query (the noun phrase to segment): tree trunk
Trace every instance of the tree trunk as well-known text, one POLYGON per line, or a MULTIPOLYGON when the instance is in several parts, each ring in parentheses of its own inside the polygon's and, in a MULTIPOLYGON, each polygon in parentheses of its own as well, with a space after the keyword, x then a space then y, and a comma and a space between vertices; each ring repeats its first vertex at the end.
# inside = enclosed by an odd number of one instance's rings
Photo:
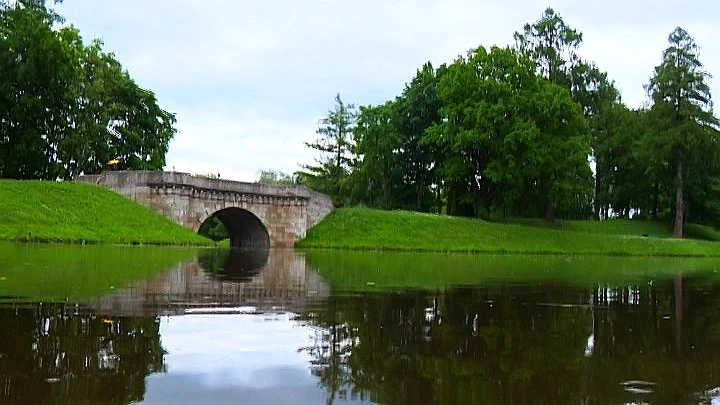
POLYGON ((601 185, 600 182, 601 181, 600 174, 597 163, 596 164, 595 186, 594 205, 594 218, 596 221, 600 220, 601 205, 600 190, 601 185))
POLYGON ((545 217, 546 222, 550 224, 554 224, 555 223, 555 219, 554 206, 552 193, 551 191, 548 195, 547 200, 547 204, 546 208, 545 217))
POLYGON ((390 181, 388 177, 389 176, 384 176, 383 181, 382 189, 383 193, 383 206, 385 210, 389 210, 391 206, 390 201, 390 181))
POLYGON ((683 188, 683 164, 682 159, 678 159, 676 177, 676 200, 675 219, 673 237, 682 239, 683 235, 684 211, 683 188))
POLYGON ((653 198, 652 207, 651 219, 656 220, 658 219, 658 215, 659 195, 659 183, 657 179, 654 182, 653 198))
POLYGON ((390 209, 390 176, 389 163, 386 157, 383 161, 382 185, 383 203, 383 207, 386 211, 390 209))

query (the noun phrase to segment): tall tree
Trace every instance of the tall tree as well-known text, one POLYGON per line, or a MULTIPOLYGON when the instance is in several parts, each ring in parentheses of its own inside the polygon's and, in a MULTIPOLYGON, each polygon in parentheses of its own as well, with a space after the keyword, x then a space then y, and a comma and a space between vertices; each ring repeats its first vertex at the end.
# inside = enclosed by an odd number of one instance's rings
POLYGON ((449 152, 449 158, 444 160, 442 167, 448 186, 448 214, 479 214, 481 209, 501 208, 503 212, 522 215, 527 211, 544 212, 547 220, 553 222, 559 201, 569 201, 569 195, 586 194, 590 173, 587 161, 588 130, 579 106, 573 102, 567 90, 535 75, 535 63, 512 49, 494 47, 489 51, 481 47, 449 66, 440 83, 440 93, 444 104, 441 110, 444 116, 440 124, 433 126, 426 140, 436 147, 449 152), (467 204, 472 204, 472 212, 467 212, 467 204))
POLYGON ((307 165, 303 167, 309 171, 298 173, 304 183, 319 191, 327 193, 334 197, 336 203, 340 203, 341 197, 340 193, 343 182, 349 173, 353 163, 353 150, 355 146, 353 142, 353 133, 355 125, 356 115, 354 104, 345 104, 338 93, 335 98, 335 107, 328 111, 327 115, 319 121, 319 126, 316 132, 318 136, 314 142, 305 142, 306 146, 321 153, 320 157, 316 159, 317 165, 307 165))
POLYGON ((514 37, 518 49, 537 63, 537 68, 540 75, 547 78, 554 83, 568 88, 572 85, 571 73, 572 67, 581 61, 576 52, 582 40, 582 33, 566 25, 561 16, 551 8, 547 8, 544 12, 539 21, 533 24, 525 24, 522 32, 515 32, 514 37))
POLYGON ((58 179, 70 179, 81 173, 99 173, 110 159, 117 160, 119 169, 159 169, 163 167, 170 139, 175 135, 175 116, 160 108, 153 93, 138 86, 113 55, 103 52, 100 41, 93 41, 88 47, 84 44, 77 29, 70 27, 54 28, 60 18, 39 0, 24 0, 13 3, 0 1, 0 71, 4 72, 0 80, 0 177, 58 179))
POLYGON ((682 239, 685 213, 685 185, 688 176, 694 169, 701 171, 699 164, 701 158, 710 151, 717 150, 717 140, 712 137, 718 122, 712 112, 711 93, 706 81, 709 76, 698 59, 698 48, 693 39, 684 28, 677 27, 668 37, 669 47, 663 51, 661 64, 655 68, 655 72, 647 88, 653 102, 651 113, 655 126, 655 131, 649 144, 654 155, 663 159, 674 171, 675 202, 673 236, 682 239))
POLYGON ((600 219, 602 209, 606 212, 609 204, 611 170, 617 166, 617 160, 626 157, 610 153, 619 151, 615 149, 611 150, 603 147, 613 142, 612 138, 621 135, 617 133, 620 127, 611 125, 615 122, 612 114, 619 111, 624 107, 620 101, 620 93, 608 78, 607 73, 600 71, 593 63, 579 62, 572 66, 570 72, 571 87, 570 88, 573 99, 580 105, 589 127, 592 158, 595 164, 595 179, 593 213, 594 219, 600 219))
POLYGON ((379 206, 385 209, 391 209, 394 205, 392 189, 394 184, 402 184, 401 164, 399 154, 402 139, 397 128, 397 106, 395 102, 388 102, 378 106, 361 106, 357 121, 357 126, 354 133, 357 146, 356 151, 360 160, 352 174, 357 178, 355 190, 356 199, 372 206, 379 206))
POLYGON ((74 62, 65 51, 63 42, 53 30, 54 16, 43 7, 33 2, 20 2, 13 5, 0 4, 0 87, 0 176, 23 179, 52 177, 54 173, 53 161, 57 144, 67 126, 66 118, 72 101, 71 89, 74 78, 74 62))
POLYGON ((607 208, 610 189, 608 168, 617 166, 602 147, 602 143, 607 143, 606 138, 613 136, 606 124, 613 119, 608 116, 620 103, 620 94, 608 77, 592 63, 581 60, 577 52, 578 48, 582 41, 582 33, 568 26, 559 14, 549 7, 537 22, 525 25, 522 32, 515 32, 516 48, 537 63, 538 73, 552 82, 570 90, 574 101, 580 104, 589 125, 592 157, 595 163, 594 218, 600 219, 601 209, 607 208))
POLYGON ((398 120, 398 129, 402 144, 399 153, 399 160, 404 174, 399 197, 401 207, 421 211, 428 211, 434 206, 439 209, 439 203, 436 198, 440 191, 441 186, 441 180, 438 176, 438 163, 442 158, 432 146, 422 141, 427 131, 433 124, 439 123, 441 116, 440 110, 442 103, 438 88, 439 82, 445 70, 445 65, 435 69, 429 61, 418 70, 413 78, 405 87, 401 95, 396 101, 398 120), (435 187, 436 195, 432 194, 431 187, 435 187))

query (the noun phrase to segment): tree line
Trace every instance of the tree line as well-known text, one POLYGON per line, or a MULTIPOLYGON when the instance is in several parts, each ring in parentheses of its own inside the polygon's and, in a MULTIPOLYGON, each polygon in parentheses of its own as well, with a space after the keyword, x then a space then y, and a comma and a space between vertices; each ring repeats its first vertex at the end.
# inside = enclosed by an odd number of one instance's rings
POLYGON ((112 53, 103 52, 101 41, 95 40, 85 43, 76 27, 64 25, 62 17, 47 7, 43 0, 0 0, 0 121, 0 178, 31 179, 71 179, 80 174, 98 173, 105 169, 161 169, 164 165, 169 142, 176 132, 174 115, 160 108, 153 92, 139 86, 112 53))
POLYGON ((645 87, 650 103, 636 110, 625 105, 611 78, 593 62, 582 59, 577 52, 583 33, 567 25, 559 14, 548 7, 539 20, 514 33, 515 45, 504 47, 479 47, 437 68, 426 62, 406 85, 401 95, 383 104, 356 107, 336 97, 334 106, 320 122, 316 140, 305 145, 322 153, 319 159, 296 174, 304 184, 333 196, 337 205, 362 205, 386 209, 403 209, 487 218, 514 217, 542 217, 547 220, 622 217, 664 218, 674 226, 674 236, 681 237, 685 220, 717 226, 720 212, 720 157, 718 120, 713 113, 707 73, 699 60, 697 44, 687 31, 679 27, 670 32, 667 48, 645 87))

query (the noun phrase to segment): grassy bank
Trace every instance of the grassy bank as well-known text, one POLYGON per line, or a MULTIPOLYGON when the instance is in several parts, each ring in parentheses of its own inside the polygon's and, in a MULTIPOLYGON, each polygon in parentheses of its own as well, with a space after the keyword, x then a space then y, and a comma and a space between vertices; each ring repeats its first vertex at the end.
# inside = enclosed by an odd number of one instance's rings
POLYGON ((601 222, 583 221, 562 223, 557 227, 545 227, 535 223, 493 223, 478 220, 402 211, 385 211, 353 208, 339 209, 309 231, 306 238, 296 245, 302 248, 321 248, 461 252, 542 254, 579 254, 720 257, 720 244, 710 241, 689 239, 679 240, 662 237, 662 226, 654 222, 640 221, 605 221, 601 222))
POLYGON ((13 241, 91 243, 186 245, 211 245, 212 242, 176 224, 159 214, 103 187, 85 183, 37 181, 24 181, 2 180, 0 184, 0 200, 2 204, 0 211, 0 240, 13 241))

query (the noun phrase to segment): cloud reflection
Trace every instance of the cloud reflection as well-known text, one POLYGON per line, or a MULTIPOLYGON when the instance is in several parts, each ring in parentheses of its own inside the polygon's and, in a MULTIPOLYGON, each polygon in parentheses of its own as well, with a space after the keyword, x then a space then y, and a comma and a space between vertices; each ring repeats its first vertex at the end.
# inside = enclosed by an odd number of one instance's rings
MULTIPOLYGON (((243 314, 223 315, 213 314, 174 316, 162 318, 160 328, 163 349, 168 352, 165 357, 167 373, 148 376, 144 404, 237 404, 284 404, 291 400, 296 403, 306 404, 325 403, 327 394, 310 371, 308 354, 297 349, 310 342, 314 331, 292 321, 292 314, 243 314)), ((362 403, 350 400, 344 403, 362 403)))

